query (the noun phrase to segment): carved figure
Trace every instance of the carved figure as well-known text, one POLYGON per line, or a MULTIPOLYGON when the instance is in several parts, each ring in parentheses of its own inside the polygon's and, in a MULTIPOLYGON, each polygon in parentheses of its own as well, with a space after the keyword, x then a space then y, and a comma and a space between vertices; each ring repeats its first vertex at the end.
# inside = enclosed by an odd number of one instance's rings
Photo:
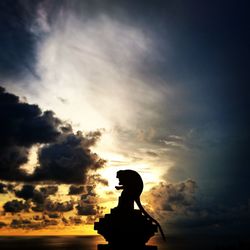
POLYGON ((156 220, 147 213, 142 205, 140 200, 140 196, 143 190, 143 181, 141 177, 136 171, 132 170, 121 170, 117 172, 117 177, 119 180, 119 186, 115 186, 117 190, 123 189, 121 196, 119 197, 119 201, 117 209, 120 209, 125 211, 129 211, 134 209, 134 203, 135 201, 137 205, 142 213, 149 219, 157 225, 159 229, 163 239, 165 240, 165 236, 161 227, 158 221, 156 220))

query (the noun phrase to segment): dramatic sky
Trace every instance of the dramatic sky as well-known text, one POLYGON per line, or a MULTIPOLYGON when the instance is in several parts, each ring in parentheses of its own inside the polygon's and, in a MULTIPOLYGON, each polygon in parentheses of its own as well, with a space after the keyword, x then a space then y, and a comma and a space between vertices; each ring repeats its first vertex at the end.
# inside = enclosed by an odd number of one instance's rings
POLYGON ((233 233, 244 233, 249 226, 250 210, 249 125, 249 55, 247 6, 246 1, 195 1, 167 0, 163 1, 53 0, 34 1, 28 0, 1 0, 0 5, 0 149, 0 231, 2 235, 31 234, 93 234, 93 222, 116 205, 119 194, 113 187, 117 184, 116 171, 123 169, 134 169, 140 173, 146 183, 142 201, 147 210, 159 220, 167 233, 233 233))

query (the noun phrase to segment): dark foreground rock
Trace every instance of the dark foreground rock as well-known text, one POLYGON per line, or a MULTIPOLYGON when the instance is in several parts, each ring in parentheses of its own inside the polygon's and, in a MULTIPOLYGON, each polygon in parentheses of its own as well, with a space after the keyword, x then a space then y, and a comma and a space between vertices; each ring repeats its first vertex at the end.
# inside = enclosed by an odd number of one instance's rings
POLYGON ((106 215, 97 222, 96 222, 94 227, 105 239, 109 243, 106 245, 98 245, 98 250, 121 250, 126 249, 135 250, 155 250, 158 248, 155 246, 146 246, 146 244, 151 237, 157 232, 157 225, 153 224, 149 219, 140 212, 140 210, 133 210, 125 212, 122 210, 115 208, 111 209, 111 213, 106 215))

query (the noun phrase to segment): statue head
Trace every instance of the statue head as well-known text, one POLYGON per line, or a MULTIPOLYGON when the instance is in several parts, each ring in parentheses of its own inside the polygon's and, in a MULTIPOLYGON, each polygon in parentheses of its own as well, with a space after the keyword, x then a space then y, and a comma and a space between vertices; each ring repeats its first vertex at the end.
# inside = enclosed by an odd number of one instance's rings
POLYGON ((123 189, 124 191, 128 191, 136 197, 140 196, 141 193, 143 189, 143 182, 141 177, 136 171, 132 170, 122 170, 118 171, 116 176, 119 180, 119 186, 115 187, 118 189, 123 189))

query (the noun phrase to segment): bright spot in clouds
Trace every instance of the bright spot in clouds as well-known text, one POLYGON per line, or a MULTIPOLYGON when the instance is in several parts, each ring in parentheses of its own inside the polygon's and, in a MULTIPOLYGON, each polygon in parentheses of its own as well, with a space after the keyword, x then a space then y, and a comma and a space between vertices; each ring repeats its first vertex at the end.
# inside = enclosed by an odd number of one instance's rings
MULTIPOLYGON (((37 103, 44 109, 52 109, 58 117, 72 123, 74 130, 92 131, 98 129, 102 130, 102 137, 94 149, 99 155, 108 161, 106 169, 100 173, 114 185, 113 177, 120 168, 130 168, 141 171, 146 182, 156 182, 162 173, 157 166, 150 167, 147 156, 139 160, 135 160, 140 154, 140 146, 137 141, 143 142, 145 136, 141 129, 153 120, 157 119, 159 115, 154 109, 161 103, 164 93, 154 87, 150 80, 143 76, 141 70, 145 60, 154 55, 155 51, 153 41, 150 36, 145 34, 140 30, 102 15, 95 19, 86 21, 76 19, 73 15, 69 15, 66 19, 60 18, 52 26, 45 39, 41 42, 37 53, 38 57, 37 70, 40 79, 29 79, 30 83, 23 89, 15 86, 13 91, 21 96, 25 96, 30 103, 37 103), (144 170, 145 166, 148 170, 147 174, 144 170), (117 166, 119 161, 123 166, 117 166)), ((148 131, 154 131, 152 127, 148 131)), ((32 153, 32 159, 36 156, 32 153)))

